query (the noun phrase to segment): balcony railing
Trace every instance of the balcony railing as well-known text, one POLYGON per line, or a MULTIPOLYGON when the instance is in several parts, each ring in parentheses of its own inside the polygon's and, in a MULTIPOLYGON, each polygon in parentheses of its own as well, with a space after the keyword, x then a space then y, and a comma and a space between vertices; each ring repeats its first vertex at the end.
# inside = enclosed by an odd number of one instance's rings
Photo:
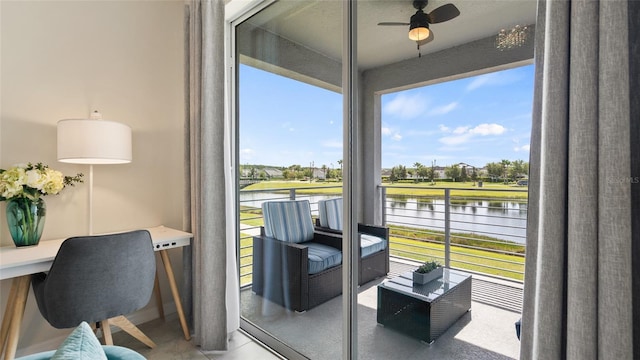
MULTIPOLYGON (((383 224, 390 227, 390 251, 392 256, 413 261, 437 260, 448 267, 518 281, 523 281, 525 252, 527 199, 527 189, 522 189, 450 188, 426 186, 410 186, 387 185, 380 187, 379 195, 384 205, 381 209, 383 224)), ((240 263, 241 285, 251 284, 252 256, 252 236, 259 233, 259 228, 262 224, 261 203, 268 200, 309 199, 313 216, 317 216, 317 204, 319 200, 341 196, 341 186, 315 186, 303 188, 283 188, 259 190, 241 190, 240 195, 240 263)))

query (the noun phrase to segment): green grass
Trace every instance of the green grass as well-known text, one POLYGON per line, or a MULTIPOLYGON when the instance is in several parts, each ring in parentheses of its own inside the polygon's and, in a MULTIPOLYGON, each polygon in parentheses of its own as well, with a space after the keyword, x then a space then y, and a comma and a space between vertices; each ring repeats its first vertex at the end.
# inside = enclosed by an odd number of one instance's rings
POLYGON ((459 183, 441 182, 443 183, 437 183, 433 186, 427 183, 411 184, 407 184, 403 183, 399 184, 383 184, 386 188, 387 197, 435 197, 442 198, 444 195, 444 188, 450 189, 451 197, 457 199, 493 199, 516 200, 528 200, 528 194, 525 188, 515 185, 507 185, 500 183, 484 183, 482 187, 475 187, 473 182, 459 183))
MULTIPOLYGON (((499 252, 506 252, 524 254, 525 249, 524 245, 515 242, 502 240, 493 237, 470 233, 450 233, 450 243, 468 247, 480 247, 485 248, 489 251, 499 252)), ((445 237, 444 232, 435 230, 394 225, 389 225, 391 234, 401 238, 415 239, 424 242, 431 242, 444 243, 445 237)))
MULTIPOLYGON (((484 183, 482 188, 477 187, 471 182, 436 182, 435 186, 427 182, 421 183, 396 183, 392 184, 388 183, 383 184, 386 188, 387 195, 391 197, 397 197, 401 196, 408 197, 444 197, 444 188, 451 189, 451 197, 461 199, 484 199, 527 200, 528 194, 525 187, 518 186, 513 184, 493 183, 484 183)), ((298 181, 265 181, 244 187, 243 191, 252 190, 266 190, 273 189, 277 192, 281 191, 286 192, 291 188, 296 189, 296 194, 333 195, 340 195, 342 192, 342 183, 338 182, 313 182, 313 183, 298 181)))
MULTIPOLYGON (((450 266, 453 267, 512 279, 522 281, 524 269, 524 256, 504 254, 483 250, 471 249, 451 244, 450 249, 451 253, 450 266)), ((397 256, 421 262, 436 259, 444 264, 444 244, 433 243, 417 240, 398 237, 392 235, 390 241, 390 254, 397 256)))

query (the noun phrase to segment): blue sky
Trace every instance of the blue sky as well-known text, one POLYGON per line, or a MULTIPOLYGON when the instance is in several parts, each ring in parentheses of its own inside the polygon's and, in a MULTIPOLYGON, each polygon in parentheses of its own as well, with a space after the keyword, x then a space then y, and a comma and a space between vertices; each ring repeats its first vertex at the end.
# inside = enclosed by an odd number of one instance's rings
MULTIPOLYGON (((503 159, 528 161, 533 90, 533 65, 427 86, 385 95, 382 99, 382 168, 388 168, 398 165, 412 166, 416 161, 429 166, 433 161, 442 166, 463 162, 480 167, 489 162, 498 162, 503 159)), ((296 164, 308 167, 312 161, 317 168, 323 165, 339 167, 337 161, 342 159, 342 95, 243 65, 240 74, 240 163, 285 166, 296 164)))

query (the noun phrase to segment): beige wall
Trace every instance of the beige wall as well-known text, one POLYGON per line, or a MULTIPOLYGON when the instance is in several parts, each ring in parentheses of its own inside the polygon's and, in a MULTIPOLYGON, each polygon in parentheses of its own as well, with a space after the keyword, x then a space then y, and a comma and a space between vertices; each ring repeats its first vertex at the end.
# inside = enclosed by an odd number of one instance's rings
MULTIPOLYGON (((94 233, 165 225, 181 229, 183 205, 183 67, 183 1, 2 1, 0 3, 1 29, 0 168, 7 168, 17 163, 42 162, 66 174, 81 172, 88 176, 88 166, 58 163, 56 159, 56 122, 65 118, 85 118, 94 109, 100 110, 104 118, 128 124, 133 129, 133 162, 125 165, 95 165, 94 170, 94 233)), ((64 190, 60 195, 46 197, 48 210, 43 240, 88 233, 88 183, 64 190)), ((29 337, 22 336, 19 347, 25 348, 59 335, 41 318, 30 296, 22 333, 30 333, 29 337)), ((0 205, 0 245, 13 245, 6 227, 4 203, 0 205)), ((6 303, 9 281, 1 281, 2 310, 6 303)), ((180 250, 173 250, 174 268, 179 271, 180 250)), ((167 289, 165 299, 170 300, 167 289)))

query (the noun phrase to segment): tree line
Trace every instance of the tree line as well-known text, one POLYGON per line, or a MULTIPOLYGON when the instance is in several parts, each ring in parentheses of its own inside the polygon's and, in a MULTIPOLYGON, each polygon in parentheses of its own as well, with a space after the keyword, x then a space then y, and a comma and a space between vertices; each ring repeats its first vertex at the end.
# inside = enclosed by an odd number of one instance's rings
POLYGON ((338 160, 337 163, 339 167, 335 169, 333 165, 329 166, 325 165, 317 166, 304 166, 296 164, 286 167, 259 165, 241 165, 240 168, 241 173, 245 176, 252 179, 260 179, 265 180, 269 178, 266 169, 276 169, 282 171, 282 178, 286 180, 299 180, 317 178, 340 180, 342 177, 342 160, 338 160))
MULTIPOLYGON (((499 162, 488 162, 483 169, 460 163, 444 167, 444 178, 459 182, 486 180, 509 182, 528 177, 529 171, 529 163, 522 160, 508 160, 504 159, 499 162)), ((318 178, 331 179, 338 181, 342 179, 342 160, 337 160, 338 168, 325 165, 317 166, 304 166, 297 164, 285 167, 258 165, 241 165, 241 172, 251 179, 265 179, 269 178, 265 168, 279 169, 282 173, 282 178, 286 180, 298 180, 318 178)), ((412 169, 400 164, 391 169, 388 180, 392 182, 402 180, 412 179, 419 182, 429 181, 434 182, 441 177, 441 167, 425 165, 415 162, 412 169)))
MULTIPOLYGON (((522 178, 528 178, 529 170, 529 163, 522 160, 508 160, 504 159, 499 162, 492 162, 488 163, 481 169, 467 165, 455 164, 444 167, 444 176, 452 181, 459 182, 471 181, 475 182, 483 179, 496 181, 500 180, 506 182, 515 181, 522 178)), ((408 168, 403 165, 394 166, 391 170, 389 176, 389 181, 393 182, 410 178, 418 182, 425 181, 429 181, 433 182, 440 177, 441 171, 433 165, 427 166, 416 161, 413 168, 408 168)))

